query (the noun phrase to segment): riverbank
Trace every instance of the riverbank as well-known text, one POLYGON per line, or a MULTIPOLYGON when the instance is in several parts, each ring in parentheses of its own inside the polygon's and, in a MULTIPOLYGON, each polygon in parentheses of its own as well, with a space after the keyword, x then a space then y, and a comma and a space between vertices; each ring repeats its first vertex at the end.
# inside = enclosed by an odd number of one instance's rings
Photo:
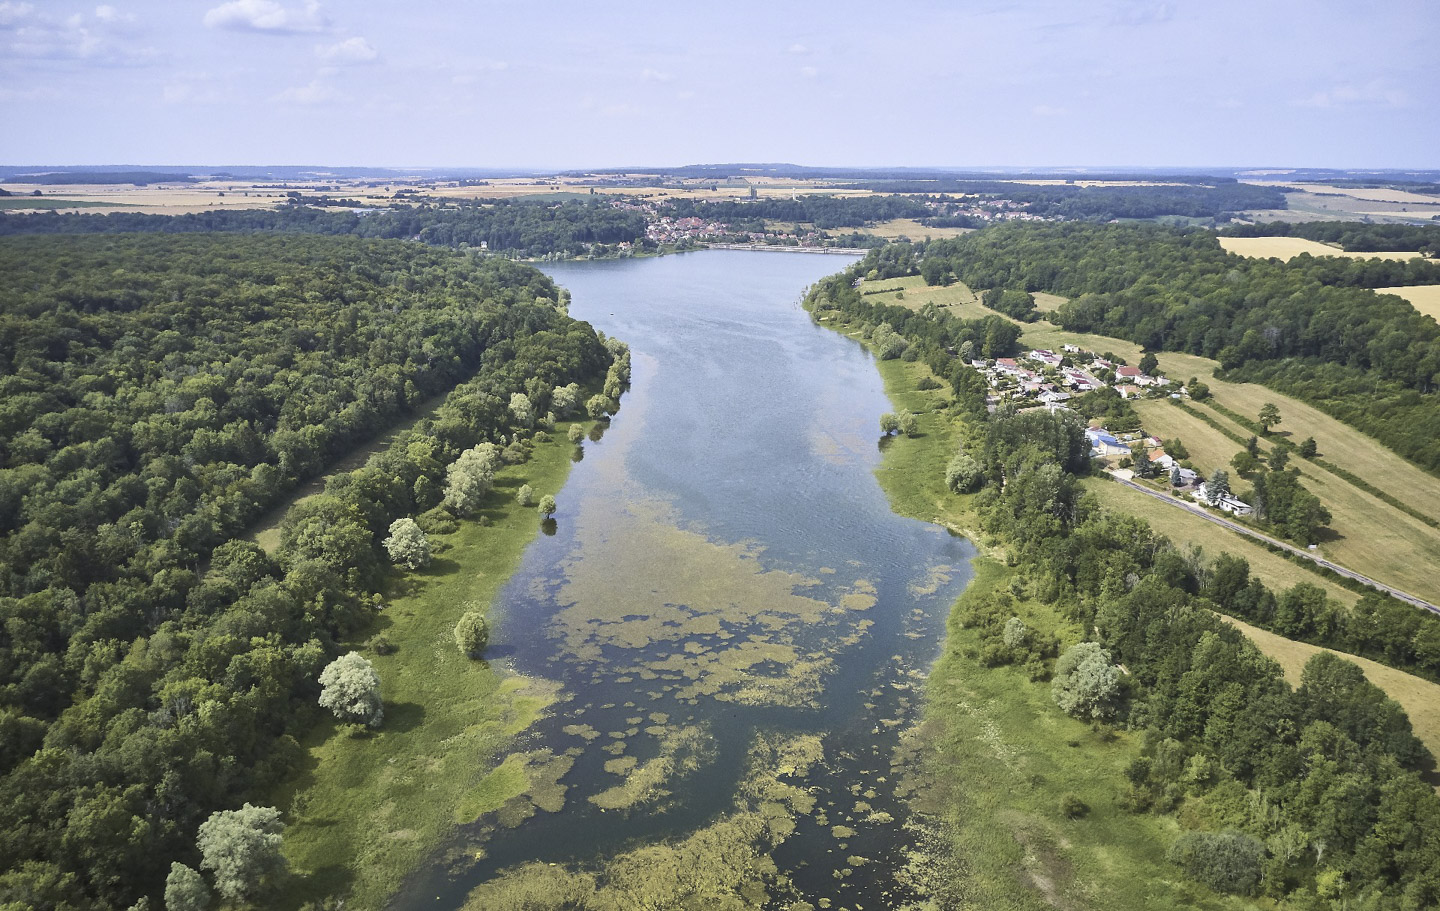
MULTIPOLYGON (((306 771, 275 801, 290 817, 283 847, 298 881, 286 896, 285 908, 344 894, 347 908, 378 909, 454 825, 499 806, 529 785, 505 773, 501 761, 514 737, 533 723, 553 701, 556 687, 546 681, 513 675, 498 661, 474 661, 460 656, 451 633, 461 614, 475 607, 487 610, 541 528, 534 506, 519 506, 514 494, 522 484, 530 484, 538 496, 559 493, 570 471, 574 446, 566 440, 567 423, 552 430, 550 442, 537 444, 530 461, 501 470, 481 513, 486 521, 465 521, 453 533, 431 536, 437 556, 426 570, 396 575, 385 611, 347 647, 361 651, 380 675, 386 715, 382 729, 359 735, 327 718, 302 743, 306 771), (383 635, 395 649, 384 655, 363 644, 383 635), (462 805, 469 817, 456 818, 462 805)), ((505 620, 492 614, 492 626, 505 620)))
MULTIPOLYGON (((974 561, 975 577, 952 609, 944 647, 928 678, 923 719, 907 733, 900 767, 911 779, 912 805, 920 820, 915 857, 907 872, 941 904, 983 908, 1103 908, 1120 911, 1165 907, 1236 909, 1250 907, 1248 900, 1222 897, 1185 879, 1164 855, 1180 829, 1172 818, 1127 812, 1118 801, 1128 785, 1124 770, 1140 754, 1141 740, 1125 731, 1097 730, 1057 710, 1048 684, 1033 682, 1017 667, 985 668, 978 659, 978 635, 960 622, 968 604, 998 590, 1013 591, 1014 571, 1005 565, 1002 553, 980 533, 970 497, 950 494, 943 485, 944 468, 961 434, 960 422, 943 411, 947 390, 921 391, 919 381, 932 373, 924 364, 892 360, 876 362, 892 403, 919 415, 920 433, 888 442, 877 477, 897 513, 941 524, 971 536, 983 554, 974 561), (1078 799, 1088 810, 1074 819, 1061 808, 1068 798, 1078 799)), ((1014 610, 1030 628, 1057 635, 1065 647, 1082 639, 1082 631, 1049 606, 1017 596, 1014 610)))

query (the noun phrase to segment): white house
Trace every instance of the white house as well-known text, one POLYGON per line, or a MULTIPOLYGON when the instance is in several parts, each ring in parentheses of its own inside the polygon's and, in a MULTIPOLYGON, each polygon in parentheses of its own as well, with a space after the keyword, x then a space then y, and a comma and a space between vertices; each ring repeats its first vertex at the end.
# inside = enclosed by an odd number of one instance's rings
POLYGON ((1032 360, 1046 364, 1053 367, 1059 367, 1062 360, 1062 356, 1047 349, 1037 349, 1031 351, 1028 356, 1032 360))
POLYGON ((1193 494, 1195 499, 1208 505, 1215 505, 1222 510, 1238 516, 1245 516, 1254 512, 1252 507, 1230 494, 1223 494, 1219 499, 1218 503, 1211 504, 1211 498, 1208 493, 1206 483, 1202 482, 1197 487, 1193 494))

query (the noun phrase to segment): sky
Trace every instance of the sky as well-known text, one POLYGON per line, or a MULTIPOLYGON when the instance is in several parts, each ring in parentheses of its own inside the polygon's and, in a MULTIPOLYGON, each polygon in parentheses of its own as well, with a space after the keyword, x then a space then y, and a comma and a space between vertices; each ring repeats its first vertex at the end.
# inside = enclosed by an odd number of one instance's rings
POLYGON ((813 166, 1234 167, 1440 168, 1440 3, 1435 0, 1032 0, 981 2, 734 0, 725 3, 412 0, 117 0, 99 5, 65 0, 0 0, 0 164, 298 164, 401 167, 587 168, 729 162, 788 162, 813 166))

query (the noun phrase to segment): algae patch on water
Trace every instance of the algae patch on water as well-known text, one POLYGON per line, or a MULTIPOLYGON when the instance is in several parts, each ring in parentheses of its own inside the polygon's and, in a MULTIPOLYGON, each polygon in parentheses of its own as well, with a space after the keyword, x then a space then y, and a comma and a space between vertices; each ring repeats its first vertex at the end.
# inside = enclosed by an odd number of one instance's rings
POLYGON ((574 764, 575 756, 567 754, 556 755, 545 750, 509 754, 468 793, 457 809, 456 818, 457 822, 470 822, 487 813, 494 813, 499 824, 505 827, 514 827, 540 810, 553 813, 563 809, 568 786, 559 783, 574 764))
POLYGON ((596 869, 576 869, 536 862, 514 867, 471 891, 464 911, 587 909, 591 911, 627 911, 637 908, 763 909, 774 899, 786 899, 786 885, 769 854, 794 830, 793 814, 806 811, 808 792, 784 779, 805 775, 823 756, 819 736, 758 736, 751 750, 748 771, 730 813, 684 837, 632 849, 608 860, 596 869))
POLYGON ((622 679, 663 680, 675 684, 674 697, 692 703, 704 698, 754 705, 806 706, 815 704, 837 650, 855 644, 872 624, 850 617, 876 604, 876 586, 864 578, 836 591, 832 602, 819 596, 821 580, 761 564, 762 549, 747 543, 719 544, 698 531, 680 527, 671 508, 652 500, 587 502, 577 523, 575 555, 565 562, 554 597, 558 605, 549 632, 573 659, 598 668, 596 672, 622 679))
POLYGON ((675 779, 695 771, 712 755, 713 745, 707 732, 700 727, 689 726, 668 729, 660 739, 659 754, 642 763, 630 755, 605 762, 605 770, 610 773, 624 775, 625 781, 588 797, 590 801, 603 810, 625 810, 660 800, 671 795, 670 783, 675 779))

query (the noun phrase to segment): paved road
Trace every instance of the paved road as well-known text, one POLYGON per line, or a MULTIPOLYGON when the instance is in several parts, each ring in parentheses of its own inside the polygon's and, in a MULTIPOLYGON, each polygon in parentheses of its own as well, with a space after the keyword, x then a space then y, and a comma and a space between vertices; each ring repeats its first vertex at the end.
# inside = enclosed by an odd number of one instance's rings
POLYGON ((1184 509, 1213 523, 1279 548, 1331 570, 1340 575, 1354 580, 1388 594, 1400 600, 1440 615, 1440 606, 1431 603, 1321 558, 1315 554, 1263 534, 1241 524, 1231 521, 1213 513, 1137 483, 1110 475, 1112 480, 1180 509, 1184 509))

